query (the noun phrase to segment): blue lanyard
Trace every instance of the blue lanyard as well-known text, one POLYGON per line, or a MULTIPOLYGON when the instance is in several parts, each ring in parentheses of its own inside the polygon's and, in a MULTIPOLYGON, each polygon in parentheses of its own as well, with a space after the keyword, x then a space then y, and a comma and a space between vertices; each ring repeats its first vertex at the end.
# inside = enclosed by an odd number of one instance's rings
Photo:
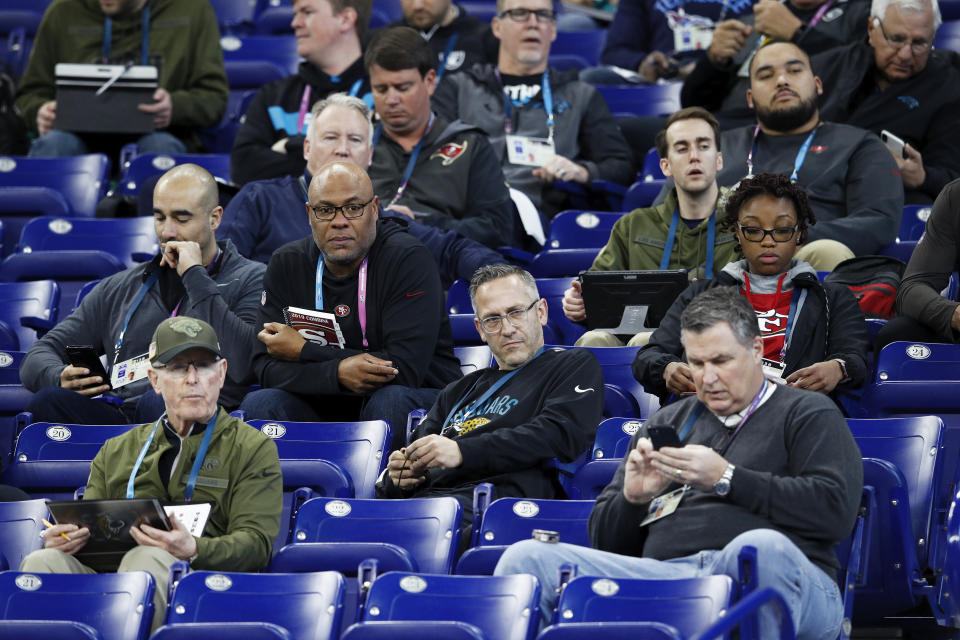
POLYGON ((440 62, 440 66, 435 83, 438 85, 442 78, 446 70, 446 63, 458 39, 459 35, 458 33, 454 33, 448 42, 440 62))
MULTIPOLYGON (((678 209, 675 208, 672 216, 659 269, 664 270, 668 269, 680 217, 678 209)), ((712 279, 713 270, 715 234, 716 212, 715 209, 709 217, 707 239, 705 270, 705 279, 712 279)))
MULTIPOLYGON (((471 406, 466 409, 458 424, 466 420, 495 393, 501 388, 516 374, 545 351, 542 346, 534 356, 520 367, 511 371, 502 377, 474 402, 471 406)), ((473 391, 473 386, 456 404, 451 410, 445 420, 441 430, 441 434, 445 431, 453 416, 473 391)), ((479 380, 474 384, 474 388, 479 381, 479 380)))
MULTIPOLYGON (((213 416, 207 424, 202 442, 194 460, 187 482, 185 492, 186 501, 191 501, 195 488, 196 482, 212 437, 219 411, 219 406, 213 416)), ((163 418, 162 416, 155 424, 147 440, 143 446, 128 479, 126 495, 127 500, 134 498, 134 482, 138 471, 150 447, 163 418)))
MULTIPOLYGON (((748 407, 736 428, 722 449, 718 452, 721 457, 725 455, 733 441, 749 418, 751 417, 758 407, 766 391, 768 383, 764 377, 763 384, 757 394, 748 407)), ((698 399, 697 404, 691 412, 677 436, 682 443, 695 423, 699 418, 705 407, 698 399)))
MULTIPOLYGON (((434 123, 435 116, 432 111, 427 126, 421 138, 412 151, 401 180, 401 182, 393 198, 384 209, 388 209, 399 201, 402 197, 411 176, 425 140, 434 123)), ((377 127, 374 134, 373 147, 375 148, 378 142, 382 132, 382 124, 377 127)))
MULTIPOLYGON (((809 149, 819 125, 810 132, 799 150, 795 159, 793 171, 790 177, 791 182, 797 183, 798 177, 798 173, 804 162, 809 149)), ((753 178, 753 159, 757 149, 757 138, 760 131, 760 127, 758 124, 754 130, 752 146, 747 158, 747 178, 753 178)))
MULTIPOLYGON (((366 311, 368 256, 362 261, 359 269, 358 278, 358 320, 360 325, 362 337, 362 345, 365 350, 369 347, 366 335, 367 317, 366 311)), ((316 310, 323 311, 323 302, 322 281, 324 269, 324 259, 322 253, 319 257, 316 272, 315 299, 316 310)))
MULTIPOLYGON (((544 70, 542 77, 542 92, 544 107, 547 115, 548 139, 552 144, 554 137, 555 120, 553 108, 552 93, 549 77, 549 70, 544 70)), ((505 90, 503 93, 505 131, 509 135, 512 131, 512 120, 511 113, 512 103, 505 90)), ((499 72, 497 74, 499 78, 499 72)))
POLYGON ((126 314, 124 320, 120 333, 115 346, 115 353, 113 363, 115 366, 119 355, 130 320, 152 286, 158 281, 160 273, 158 267, 142 285, 126 314))
MULTIPOLYGON (((150 7, 148 2, 142 9, 142 36, 141 59, 141 65, 146 66, 148 62, 149 39, 150 17, 150 7)), ((112 35, 112 20, 109 16, 105 18, 104 29, 103 52, 103 60, 105 64, 108 61, 110 56, 112 35)))

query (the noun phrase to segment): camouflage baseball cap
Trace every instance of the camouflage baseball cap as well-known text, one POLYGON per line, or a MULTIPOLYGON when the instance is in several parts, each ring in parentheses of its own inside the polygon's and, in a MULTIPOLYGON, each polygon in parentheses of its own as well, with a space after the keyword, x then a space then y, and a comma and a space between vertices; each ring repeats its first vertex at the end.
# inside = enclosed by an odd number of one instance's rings
POLYGON ((165 364, 182 352, 192 348, 202 348, 212 352, 218 357, 222 355, 215 331, 207 322, 193 318, 182 316, 166 319, 157 326, 149 346, 148 356, 151 363, 158 363, 165 364))

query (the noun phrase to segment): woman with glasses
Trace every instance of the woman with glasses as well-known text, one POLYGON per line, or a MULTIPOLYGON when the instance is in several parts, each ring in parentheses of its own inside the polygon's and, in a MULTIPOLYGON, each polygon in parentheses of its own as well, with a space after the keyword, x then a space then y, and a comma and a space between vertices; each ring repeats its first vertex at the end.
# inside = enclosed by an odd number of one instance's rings
POLYGON ((796 251, 806 240, 808 226, 816 222, 805 192, 783 175, 765 173, 743 180, 727 201, 722 226, 735 232, 743 259, 727 264, 717 278, 693 282, 676 300, 651 338, 648 346, 639 352, 633 366, 634 375, 649 392, 659 394, 663 400, 670 396, 693 392, 692 374, 683 359, 679 318, 684 308, 700 292, 716 286, 736 286, 755 309, 764 343, 764 369, 767 376, 793 386, 823 393, 832 393, 837 387, 856 388, 862 384, 866 371, 867 332, 862 312, 851 292, 845 286, 820 282, 816 271, 808 264, 795 258, 796 251))

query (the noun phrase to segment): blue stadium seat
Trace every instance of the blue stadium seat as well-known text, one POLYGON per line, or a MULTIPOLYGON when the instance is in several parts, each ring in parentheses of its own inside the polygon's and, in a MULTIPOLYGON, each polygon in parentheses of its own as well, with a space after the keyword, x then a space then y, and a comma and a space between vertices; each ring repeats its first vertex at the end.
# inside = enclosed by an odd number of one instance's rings
POLYGON ((90 293, 97 284, 99 284, 100 280, 94 280, 84 284, 77 292, 76 297, 74 304, 74 308, 78 307, 86 295, 90 293))
POLYGON ((241 124, 241 120, 256 93, 255 89, 233 89, 229 90, 227 108, 222 119, 217 125, 198 130, 198 135, 205 148, 213 154, 229 154, 232 149, 236 134, 241 124))
POLYGON ((621 218, 624 212, 594 212, 570 210, 560 213, 552 219, 545 247, 551 249, 590 248, 600 249, 606 245, 615 222, 621 218))
POLYGON ((12 462, 4 472, 2 482, 18 487, 35 496, 56 499, 71 499, 75 490, 79 487, 85 485, 89 475, 91 462, 107 439, 125 433, 135 425, 84 425, 37 422, 26 426, 18 436, 12 462))
MULTIPOLYGON (((18 415, 23 412, 33 393, 24 388, 19 382, 13 383, 8 380, 15 375, 4 366, 3 381, 0 385, 0 467, 7 466, 12 456, 16 434, 19 430, 18 415)), ((22 352, 0 352, 0 362, 6 362, 10 359, 9 367, 13 365, 15 353, 21 354, 18 358, 22 361, 22 352)), ((19 379, 19 371, 15 376, 19 379)))
POLYGON ((942 15, 944 21, 938 29, 934 39, 934 46, 938 49, 945 49, 953 51, 960 51, 960 3, 953 0, 948 0, 939 2, 942 15))
POLYGON ((5 0, 0 10, 0 34, 6 34, 17 28, 21 28, 31 35, 34 35, 46 9, 53 0, 5 0))
POLYGON ((297 51, 297 41, 293 35, 262 35, 248 36, 226 35, 220 41, 224 56, 224 65, 227 76, 228 84, 231 89, 257 89, 263 84, 295 74, 300 61, 297 51))
MULTIPOLYGON (((4 27, 0 24, 0 65, 5 64, 8 71, 14 78, 20 77, 24 70, 32 48, 32 39, 27 34, 27 29, 21 26, 10 30, 4 37, 3 33, 4 27)), ((4 19, 0 16, 0 23, 4 19)))
POLYGON ((463 375, 494 365, 494 361, 490 349, 485 345, 479 346, 463 346, 454 348, 454 354, 460 362, 463 375))
POLYGON ((556 606, 554 624, 540 636, 545 640, 551 636, 549 630, 576 623, 585 633, 584 637, 589 637, 589 629, 596 633, 603 627, 588 623, 613 622, 622 624, 633 622, 660 622, 676 629, 682 638, 693 638, 708 628, 712 622, 724 616, 731 603, 733 592, 733 581, 729 576, 716 575, 699 578, 672 580, 614 579, 591 576, 576 577, 565 585, 556 606))
MULTIPOLYGON (((155 586, 153 577, 147 571, 79 575, 63 574, 33 574, 14 571, 0 572, 0 637, 22 640, 48 640, 52 637, 50 621, 68 621, 85 625, 97 635, 92 636, 102 640, 140 640, 147 638, 154 610, 152 598, 155 586), (34 625, 27 621, 38 621, 34 625), (5 629, 11 629, 9 636, 5 629)), ((71 626, 75 629, 84 629, 75 625, 54 625, 55 630, 71 626)))
POLYGON ((633 183, 627 190, 624 196, 623 203, 623 209, 629 212, 639 208, 645 208, 651 206, 662 189, 665 181, 664 179, 647 178, 633 183))
POLYGON ((918 241, 925 231, 926 222, 931 212, 931 207, 927 205, 906 205, 904 207, 899 230, 897 237, 900 241, 918 241))
POLYGON ((630 440, 637 431, 642 427, 643 421, 631 418, 614 417, 603 420, 598 427, 592 452, 592 459, 596 460, 607 459, 621 460, 627 453, 627 449, 630 440))
POLYGON ((626 86, 616 85, 596 86, 597 89, 603 96, 611 112, 617 116, 631 115, 640 116, 667 116, 680 108, 680 90, 683 84, 676 82, 660 85, 626 86))
MULTIPOLYGON (((607 32, 604 28, 584 31, 559 31, 550 49, 550 58, 552 59, 556 56, 575 56, 583 59, 586 68, 599 65, 601 54, 605 45, 607 32)), ((496 10, 494 3, 486 3, 492 7, 496 10)))
MULTIPOLYGON (((184 575, 176 586, 169 604, 165 624, 152 637, 165 640, 184 640, 202 637, 217 638, 235 628, 234 638, 249 638, 254 633, 265 633, 255 623, 276 625, 288 633, 291 640, 336 640, 343 611, 344 576, 332 571, 294 574, 263 574, 198 571, 184 575)), ((274 629, 268 637, 278 637, 274 629)))
POLYGON ((216 178, 229 182, 229 154, 181 154, 173 155, 148 153, 135 156, 124 168, 120 181, 120 194, 134 196, 138 195, 143 184, 148 178, 159 175, 179 164, 194 163, 206 169, 216 178))
POLYGON ((916 247, 918 241, 914 240, 910 241, 897 239, 895 242, 888 244, 881 248, 879 255, 887 256, 899 259, 905 263, 908 263, 913 251, 916 247))
POLYGON ((42 545, 40 534, 45 528, 41 521, 50 517, 44 500, 37 499, 15 502, 0 502, 0 571, 19 568, 22 559, 31 552, 40 549, 42 545))
POLYGON ((249 31, 253 28, 254 17, 258 7, 258 0, 211 0, 221 33, 225 34, 234 33, 244 33, 249 31))
POLYGON ((341 640, 366 640, 388 638, 395 640, 422 640, 426 638, 484 638, 488 640, 533 640, 539 618, 539 602, 540 584, 532 575, 490 576, 451 576, 389 572, 378 577, 371 586, 361 622, 348 628, 341 640))
POLYGON ((41 252, 69 250, 80 251, 104 251, 117 257, 125 267, 133 267, 152 258, 158 251, 157 236, 152 218, 70 219, 51 217, 39 217, 32 220, 23 227, 18 250, 25 254, 41 252))
POLYGON ((352 573, 363 559, 376 558, 379 571, 400 570, 427 573, 450 573, 459 545, 460 535, 458 529, 462 511, 459 502, 450 496, 399 500, 361 500, 318 498, 307 501, 298 511, 294 527, 293 541, 278 552, 271 563, 271 572, 293 572, 331 570, 352 573))
POLYGON ((4 323, 15 333, 19 343, 15 350, 26 351, 37 339, 54 326, 59 309, 60 290, 57 283, 47 280, 28 282, 0 282, 0 322, 4 323))
POLYGON ((584 333, 585 329, 582 325, 572 322, 563 314, 562 301, 564 293, 571 285, 571 278, 562 278, 537 278, 536 283, 540 296, 547 301, 548 309, 548 324, 544 329, 544 339, 546 344, 551 344, 549 332, 550 328, 556 337, 563 345, 573 345, 580 336, 584 333))
POLYGON ((956 370, 960 363, 960 345, 935 343, 915 343, 898 341, 887 344, 877 357, 875 381, 865 386, 860 403, 863 416, 878 417, 899 414, 960 413, 960 384, 957 380, 956 370))
POLYGON ((529 272, 536 278, 548 278, 577 276, 580 272, 590 268, 599 251, 599 248, 580 248, 576 249, 545 249, 536 254, 528 268, 529 272))
POLYGON ((475 17, 484 22, 489 23, 496 14, 496 3, 482 0, 476 0, 459 3, 457 5, 465 9, 469 16, 475 17))
POLYGON ((502 554, 510 544, 530 538, 534 529, 541 529, 558 532, 560 541, 590 547, 587 520, 594 504, 592 500, 545 500, 510 498, 501 498, 493 502, 474 518, 479 520, 479 526, 475 526, 473 544, 460 558, 457 563, 456 573, 467 575, 492 575, 497 562, 502 554))

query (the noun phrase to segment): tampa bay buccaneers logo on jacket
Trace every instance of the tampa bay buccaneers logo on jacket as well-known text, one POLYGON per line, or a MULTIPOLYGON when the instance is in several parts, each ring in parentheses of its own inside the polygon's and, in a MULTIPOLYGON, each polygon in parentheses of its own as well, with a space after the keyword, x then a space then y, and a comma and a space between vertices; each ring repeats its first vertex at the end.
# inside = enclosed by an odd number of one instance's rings
POLYGON ((430 160, 436 157, 441 157, 443 166, 448 166, 461 156, 467 148, 468 144, 468 140, 465 140, 459 144, 452 142, 444 145, 430 156, 430 160))

